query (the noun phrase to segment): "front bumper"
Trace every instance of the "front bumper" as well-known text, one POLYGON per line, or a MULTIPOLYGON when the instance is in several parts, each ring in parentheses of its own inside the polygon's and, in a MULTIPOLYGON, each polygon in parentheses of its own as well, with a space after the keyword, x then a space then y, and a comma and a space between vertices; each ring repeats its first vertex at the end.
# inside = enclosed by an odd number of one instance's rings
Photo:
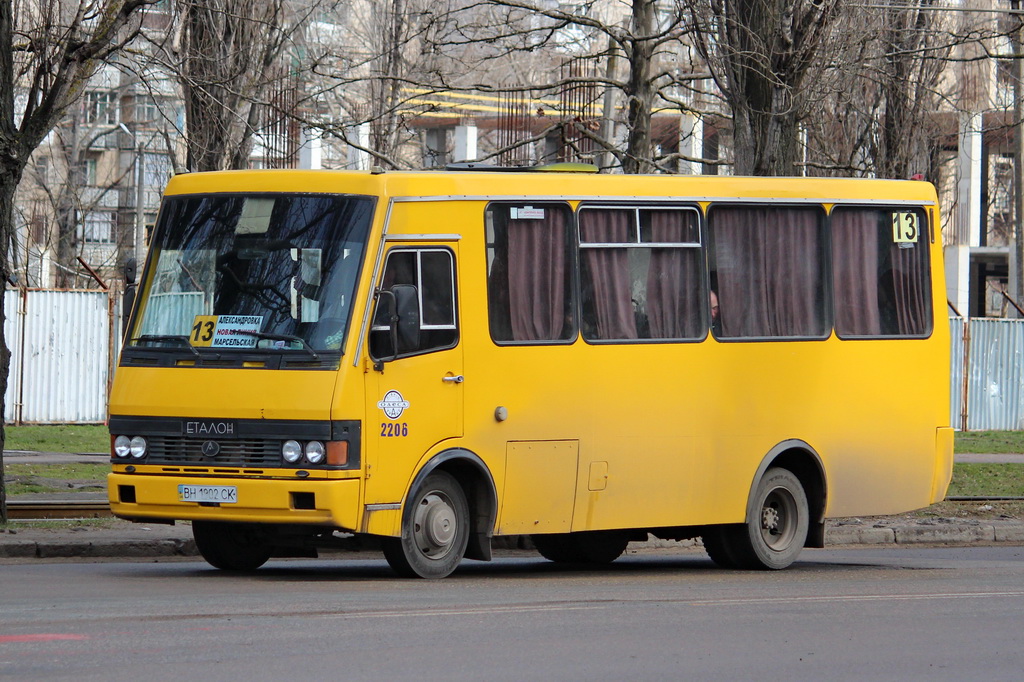
POLYGON ((358 531, 360 516, 360 479, 322 480, 284 480, 131 474, 114 472, 108 475, 108 493, 111 510, 116 516, 133 520, 195 520, 322 525, 349 531, 358 531), (181 501, 178 493, 180 484, 201 486, 222 485, 237 486, 237 502, 213 504, 181 501))

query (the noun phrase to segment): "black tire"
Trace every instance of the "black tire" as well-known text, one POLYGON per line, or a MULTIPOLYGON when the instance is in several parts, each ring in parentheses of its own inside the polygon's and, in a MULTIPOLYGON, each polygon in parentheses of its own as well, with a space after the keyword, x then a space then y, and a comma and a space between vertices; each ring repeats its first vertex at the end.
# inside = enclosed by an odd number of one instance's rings
POLYGON ((788 567, 796 560, 806 541, 809 524, 809 508, 805 492, 799 480, 790 471, 780 468, 769 468, 755 488, 753 504, 754 514, 743 524, 718 526, 707 529, 704 536, 705 549, 716 564, 726 568, 765 570, 778 570, 788 567))
POLYGON ((403 516, 402 536, 398 538, 384 538, 382 545, 385 557, 392 569, 402 577, 436 579, 450 575, 460 563, 465 553, 469 537, 469 511, 465 494, 458 482, 444 471, 429 474, 407 503, 408 507, 403 516))
POLYGON ((532 540, 537 550, 544 558, 557 563, 590 564, 605 564, 613 562, 624 552, 629 541, 629 534, 625 531, 585 531, 572 533, 533 535, 532 540))
POLYGON ((229 523, 196 520, 192 522, 193 535, 199 552, 208 563, 216 568, 231 571, 252 571, 263 565, 271 556, 273 548, 268 542, 265 530, 256 524, 229 523))
MULTIPOLYGON (((740 564, 732 552, 731 546, 733 542, 732 535, 737 532, 734 526, 709 526, 703 532, 702 539, 705 550, 713 562, 721 568, 730 569, 740 569, 740 564)), ((740 523, 740 531, 745 529, 740 523)))

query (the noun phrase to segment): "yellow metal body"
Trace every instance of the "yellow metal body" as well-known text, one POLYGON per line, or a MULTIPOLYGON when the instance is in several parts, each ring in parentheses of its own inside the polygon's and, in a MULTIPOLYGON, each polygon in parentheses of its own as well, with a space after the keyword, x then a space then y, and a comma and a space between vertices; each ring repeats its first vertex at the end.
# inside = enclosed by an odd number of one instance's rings
POLYGON ((134 519, 203 519, 324 525, 355 532, 395 536, 401 532, 401 508, 418 473, 437 455, 459 447, 482 460, 497 495, 493 534, 516 534, 743 522, 758 469, 781 444, 798 440, 817 455, 825 475, 825 516, 884 514, 922 507, 943 499, 952 471, 952 431, 949 427, 949 346, 937 201, 930 184, 898 181, 485 173, 357 173, 298 171, 251 171, 178 176, 168 185, 167 195, 227 192, 321 192, 377 196, 377 208, 357 293, 357 306, 338 372, 182 367, 119 367, 110 396, 110 415, 266 419, 359 420, 363 423, 361 463, 357 470, 298 477, 296 470, 261 471, 114 465, 109 484, 113 512, 134 519), (840 340, 720 343, 711 337, 697 343, 587 344, 581 337, 568 345, 498 346, 491 339, 488 324, 484 211, 489 200, 618 200, 658 200, 704 206, 731 198, 818 201, 827 209, 837 200, 921 205, 930 217, 932 333, 928 339, 840 340), (441 245, 455 252, 459 341, 455 348, 389 362, 378 372, 367 352, 368 309, 388 249, 412 244, 441 245), (213 507, 178 501, 177 486, 183 483, 238 485, 239 504, 213 507), (409 403, 403 414, 408 436, 381 435, 388 421, 378 403, 393 389, 409 403), (289 501, 293 492, 314 492, 317 509, 293 509, 289 501), (134 486, 135 502, 119 499, 120 485, 134 486))

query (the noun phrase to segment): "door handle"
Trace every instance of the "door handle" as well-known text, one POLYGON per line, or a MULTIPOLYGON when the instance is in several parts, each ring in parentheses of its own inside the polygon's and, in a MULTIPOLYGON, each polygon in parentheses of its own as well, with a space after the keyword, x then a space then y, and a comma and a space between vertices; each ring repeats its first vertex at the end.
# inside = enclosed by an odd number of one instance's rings
POLYGON ((455 383, 459 384, 463 383, 465 379, 463 375, 457 375, 453 376, 446 376, 442 377, 442 381, 445 382, 455 383))

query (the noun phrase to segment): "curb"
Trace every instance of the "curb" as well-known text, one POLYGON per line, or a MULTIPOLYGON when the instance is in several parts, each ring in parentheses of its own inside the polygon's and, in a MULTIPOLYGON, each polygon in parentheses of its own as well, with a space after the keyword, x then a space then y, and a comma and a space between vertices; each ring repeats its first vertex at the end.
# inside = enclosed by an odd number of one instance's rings
POLYGON ((161 539, 157 540, 110 540, 73 542, 64 540, 45 541, 19 540, 0 542, 0 558, 34 558, 41 559, 64 558, 142 558, 169 557, 195 557, 199 555, 193 540, 161 539))
POLYGON ((1014 543, 1024 543, 1024 525, 1018 522, 998 523, 988 523, 977 521, 962 523, 953 522, 947 519, 941 519, 927 524, 903 525, 839 525, 827 528, 825 538, 825 545, 884 545, 945 544, 962 545, 985 544, 1001 542, 1014 543))

